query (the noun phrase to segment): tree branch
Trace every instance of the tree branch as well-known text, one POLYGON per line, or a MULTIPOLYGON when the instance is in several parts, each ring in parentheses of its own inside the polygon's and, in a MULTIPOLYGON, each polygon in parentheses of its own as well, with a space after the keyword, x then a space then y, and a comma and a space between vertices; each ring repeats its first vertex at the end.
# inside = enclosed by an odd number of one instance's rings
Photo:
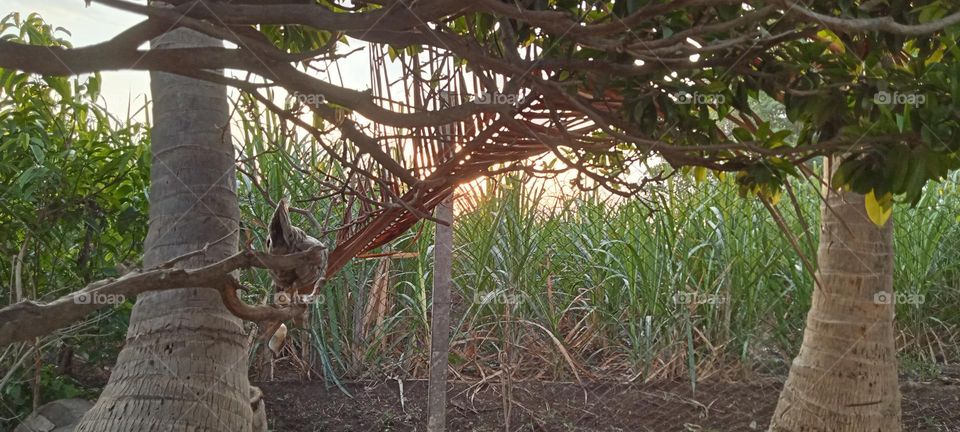
POLYGON ((241 286, 230 273, 236 270, 250 268, 267 268, 275 270, 287 270, 306 265, 326 266, 326 247, 315 247, 306 251, 288 255, 271 255, 261 251, 246 250, 215 263, 195 269, 171 268, 165 263, 152 270, 131 272, 119 278, 103 279, 46 304, 29 301, 22 302, 0 309, 0 346, 29 340, 52 332, 82 318, 90 313, 113 304, 100 299, 111 299, 132 298, 147 291, 168 289, 200 287, 217 289, 221 293, 225 304, 231 312, 242 318, 255 321, 282 321, 297 315, 297 307, 280 308, 247 305, 237 297, 236 291, 241 286))
POLYGON ((960 10, 938 20, 916 25, 897 23, 892 16, 869 18, 849 18, 837 17, 818 13, 804 7, 800 3, 787 0, 782 0, 778 2, 787 7, 789 12, 796 13, 816 21, 836 32, 847 33, 880 32, 910 36, 923 36, 932 34, 942 30, 947 27, 960 23, 960 10))

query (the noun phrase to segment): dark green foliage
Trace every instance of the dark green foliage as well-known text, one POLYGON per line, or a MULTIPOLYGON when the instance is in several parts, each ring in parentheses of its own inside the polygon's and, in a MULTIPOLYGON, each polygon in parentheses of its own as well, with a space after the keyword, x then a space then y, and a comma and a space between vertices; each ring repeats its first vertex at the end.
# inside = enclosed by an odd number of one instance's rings
MULTIPOLYGON (((100 75, 72 78, 29 76, 20 72, 0 69, 0 256, 4 257, 0 270, 0 293, 4 306, 14 299, 14 263, 11 259, 22 252, 22 288, 25 299, 52 300, 97 279, 120 275, 124 266, 131 267, 138 264, 147 227, 147 193, 149 166, 147 126, 111 116, 99 103, 100 75)), ((98 313, 69 330, 42 340, 44 363, 64 345, 72 346, 80 363, 108 364, 115 358, 125 333, 130 303, 98 313)), ((13 13, 0 21, 3 39, 62 47, 69 44, 58 37, 66 32, 43 23, 36 14, 25 18, 13 13)), ((3 389, 0 417, 8 418, 26 414, 31 406, 32 356, 3 389)), ((84 394, 68 377, 59 375, 45 365, 40 375, 43 401, 84 394)), ((16 347, 0 358, 0 371, 6 372, 26 352, 16 347)))

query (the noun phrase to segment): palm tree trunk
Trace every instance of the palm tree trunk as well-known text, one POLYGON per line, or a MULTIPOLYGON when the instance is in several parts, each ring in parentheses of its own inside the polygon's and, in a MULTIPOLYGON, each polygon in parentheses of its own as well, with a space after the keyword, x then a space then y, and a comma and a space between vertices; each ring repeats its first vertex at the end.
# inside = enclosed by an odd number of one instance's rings
MULTIPOLYGON (((172 430, 251 431, 253 416, 250 404, 246 340, 242 323, 225 309, 216 291, 202 288, 187 288, 152 292, 139 296, 131 315, 126 341, 108 383, 96 404, 84 417, 77 430, 102 432, 172 430)), ((164 73, 151 72, 153 110, 150 226, 145 245, 144 267, 151 267, 225 237, 230 238, 210 246, 206 254, 180 262, 178 266, 193 267, 223 259, 236 251, 239 213, 234 172, 234 155, 229 133, 227 94, 223 86, 164 73)), ((153 49, 221 45, 218 41, 186 29, 177 29, 153 41, 153 49)))
MULTIPOLYGON (((769 429, 773 432, 789 431, 880 432, 901 431, 901 413, 894 332, 892 219, 882 229, 874 225, 866 215, 863 195, 850 192, 830 190, 822 210, 821 235, 819 245, 817 279, 800 352, 794 360, 769 429)), ((830 163, 825 163, 825 173, 831 173, 830 163)))

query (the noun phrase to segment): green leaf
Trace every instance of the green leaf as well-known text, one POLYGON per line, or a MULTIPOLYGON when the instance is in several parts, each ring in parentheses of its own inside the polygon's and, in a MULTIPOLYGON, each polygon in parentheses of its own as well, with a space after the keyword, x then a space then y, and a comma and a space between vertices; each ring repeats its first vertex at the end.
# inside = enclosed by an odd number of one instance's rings
POLYGON ((861 167, 861 162, 854 160, 850 160, 848 161, 843 161, 834 172, 831 181, 831 187, 835 189, 839 189, 849 184, 852 175, 857 168, 861 167))
POLYGON ((43 165, 45 160, 45 155, 41 147, 35 144, 30 144, 30 148, 36 161, 38 165, 43 165))
POLYGON ((749 131, 744 128, 740 127, 735 127, 732 132, 736 139, 742 142, 748 142, 753 140, 753 136, 749 131))

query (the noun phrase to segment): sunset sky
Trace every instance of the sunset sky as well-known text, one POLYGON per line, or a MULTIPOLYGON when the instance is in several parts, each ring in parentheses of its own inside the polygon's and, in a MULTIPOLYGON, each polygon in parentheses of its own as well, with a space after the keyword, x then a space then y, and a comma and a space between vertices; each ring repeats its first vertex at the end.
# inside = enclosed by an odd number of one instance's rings
MULTIPOLYGON (((95 3, 86 7, 83 0, 53 0, 47 1, 25 0, 5 0, 0 11, 4 16, 14 11, 22 14, 39 13, 48 24, 68 30, 71 34, 65 38, 76 46, 85 46, 105 41, 133 25, 143 20, 141 16, 95 3)), ((103 71, 102 101, 113 114, 122 119, 127 115, 128 104, 136 112, 149 97, 149 73, 144 71, 103 71)), ((364 50, 341 60, 325 74, 318 76, 334 84, 358 90, 370 89, 369 55, 364 50)), ((545 191, 548 196, 555 198, 572 193, 569 182, 573 175, 569 173, 563 175, 556 181, 547 181, 545 191)), ((477 192, 482 182, 477 181, 465 189, 477 192)), ((278 98, 282 98, 287 94, 281 89, 277 89, 278 98)), ((349 45, 351 49, 362 46, 362 42, 349 45)), ((146 120, 142 113, 136 119, 146 120)), ((361 116, 357 122, 366 123, 361 116)))

